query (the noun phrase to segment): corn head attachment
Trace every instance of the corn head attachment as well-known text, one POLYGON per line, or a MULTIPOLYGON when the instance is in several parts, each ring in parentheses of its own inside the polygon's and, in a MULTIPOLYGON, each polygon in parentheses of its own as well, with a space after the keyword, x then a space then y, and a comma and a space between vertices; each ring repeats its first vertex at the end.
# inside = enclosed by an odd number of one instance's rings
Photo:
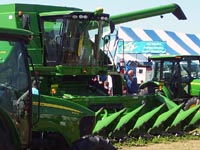
POLYGON ((195 129, 199 124, 200 119, 199 112, 200 105, 196 105, 196 106, 190 109, 186 110, 183 109, 184 104, 180 104, 178 105, 172 101, 162 95, 158 94, 159 95, 153 95, 139 96, 136 98, 132 98, 132 102, 131 102, 130 106, 125 106, 125 99, 123 104, 123 102, 116 101, 116 103, 121 103, 127 109, 122 109, 118 111, 112 113, 107 110, 106 117, 104 116, 105 111, 102 111, 102 118, 99 119, 95 128, 93 131, 94 134, 98 134, 104 136, 110 137, 116 139, 121 139, 125 137, 133 137, 137 138, 143 136, 150 135, 154 136, 161 135, 169 135, 182 134, 190 129, 195 129))

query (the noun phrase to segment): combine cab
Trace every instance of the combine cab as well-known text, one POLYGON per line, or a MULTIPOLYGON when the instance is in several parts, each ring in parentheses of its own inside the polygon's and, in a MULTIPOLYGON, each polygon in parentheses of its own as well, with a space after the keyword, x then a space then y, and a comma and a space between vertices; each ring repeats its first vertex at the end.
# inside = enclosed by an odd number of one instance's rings
MULTIPOLYGON (((30 69, 32 78, 40 83, 39 90, 40 96, 33 96, 33 112, 34 120, 33 133, 36 142, 35 146, 40 145, 40 139, 47 140, 46 146, 50 144, 51 140, 58 139, 53 146, 58 146, 58 144, 64 147, 62 141, 69 139, 68 146, 69 146, 80 137, 83 135, 89 134, 91 130, 94 135, 100 135, 115 138, 121 138, 127 136, 132 136, 137 137, 148 134, 154 135, 164 133, 169 133, 173 134, 182 132, 189 128, 191 124, 196 123, 199 119, 197 112, 199 105, 186 111, 182 109, 182 105, 178 105, 172 101, 158 93, 146 95, 124 95, 123 90, 124 78, 114 69, 110 69, 108 63, 108 58, 104 49, 100 49, 102 43, 104 44, 109 41, 102 37, 105 30, 114 31, 114 24, 123 23, 129 21, 168 13, 172 13, 180 19, 187 19, 177 4, 171 4, 150 9, 111 16, 104 13, 102 9, 91 12, 86 12, 77 8, 52 6, 21 4, 0 5, 0 19, 5 21, 0 21, 0 26, 7 26, 8 24, 13 28, 23 28, 32 31, 34 35, 32 40, 28 46, 28 51, 33 63, 30 62, 30 69), (111 76, 112 82, 112 94, 110 94, 103 83, 107 83, 108 76, 111 76), (93 129, 94 117, 94 111, 97 122, 93 129)), ((83 138, 76 143, 75 149, 83 144, 93 145, 92 142, 96 142, 99 147, 98 138, 92 136, 83 138)), ((102 149, 111 146, 105 140, 102 149)))

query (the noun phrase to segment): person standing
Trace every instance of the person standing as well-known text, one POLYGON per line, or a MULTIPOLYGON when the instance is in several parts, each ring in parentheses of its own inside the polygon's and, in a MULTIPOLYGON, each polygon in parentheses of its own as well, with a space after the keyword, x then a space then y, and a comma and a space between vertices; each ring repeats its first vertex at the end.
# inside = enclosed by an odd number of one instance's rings
POLYGON ((107 76, 108 88, 108 94, 109 96, 113 96, 113 86, 112 79, 111 75, 109 75, 107 76))
POLYGON ((35 95, 39 95, 39 89, 38 91, 39 85, 39 81, 34 80, 32 83, 32 94, 35 95))
POLYGON ((127 93, 131 95, 134 94, 138 94, 138 88, 137 79, 135 74, 133 70, 129 70, 127 74, 127 81, 126 79, 127 85, 127 93))

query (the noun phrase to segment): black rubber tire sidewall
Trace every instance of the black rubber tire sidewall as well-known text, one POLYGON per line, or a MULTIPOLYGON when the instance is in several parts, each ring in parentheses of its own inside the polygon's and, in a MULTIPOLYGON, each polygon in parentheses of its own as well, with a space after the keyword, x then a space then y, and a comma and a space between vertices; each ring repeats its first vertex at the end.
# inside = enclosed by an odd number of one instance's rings
POLYGON ((16 150, 16 149, 13 143, 12 142, 11 135, 7 127, 1 122, 0 123, 0 150, 16 150))
POLYGON ((104 137, 99 136, 95 136, 89 135, 91 136, 87 136, 80 139, 73 144, 71 149, 74 150, 116 150, 116 149, 109 141, 109 140, 102 138, 104 137))
POLYGON ((190 108, 192 105, 196 105, 197 103, 197 99, 199 98, 196 97, 194 97, 190 99, 185 103, 184 110, 186 110, 190 109, 190 108))

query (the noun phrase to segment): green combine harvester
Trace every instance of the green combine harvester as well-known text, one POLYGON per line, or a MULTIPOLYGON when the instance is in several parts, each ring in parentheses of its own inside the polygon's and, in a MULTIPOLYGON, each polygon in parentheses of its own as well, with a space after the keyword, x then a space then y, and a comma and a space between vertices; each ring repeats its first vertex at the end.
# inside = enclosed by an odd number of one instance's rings
POLYGON ((31 75, 28 61, 29 61, 28 52, 26 46, 30 41, 33 34, 29 31, 22 29, 2 28, 1 26, 0 31, 0 74, 0 136, 0 150, 25 150, 29 149, 34 150, 38 150, 43 149, 52 150, 56 149, 61 150, 66 150, 70 149, 75 150, 88 150, 95 149, 114 150, 116 149, 108 140, 101 137, 92 135, 92 130, 95 125, 95 113, 87 108, 73 102, 54 97, 42 95, 32 95, 32 90, 31 75))
MULTIPOLYGON (((148 134, 154 135, 169 134, 178 134, 196 127, 200 118, 198 114, 199 105, 195 105, 192 109, 183 110, 184 104, 177 104, 169 98, 159 93, 140 94, 131 96, 123 94, 124 79, 121 74, 117 73, 116 68, 110 65, 107 55, 108 51, 104 51, 100 46, 109 42, 109 35, 104 36, 104 32, 109 30, 113 34, 115 29, 115 24, 171 13, 175 15, 178 19, 187 19, 178 4, 171 4, 148 9, 111 16, 105 13, 100 9, 93 12, 84 11, 78 8, 65 7, 41 5, 21 4, 8 4, 6 5, 0 5, 0 11, 1 27, 9 26, 13 28, 22 28, 33 32, 33 36, 28 48, 28 53, 32 60, 30 63, 30 68, 33 80, 41 84, 37 87, 40 89, 39 95, 33 100, 34 110, 40 112, 37 118, 42 118, 46 116, 46 110, 39 110, 39 106, 43 107, 45 106, 62 109, 66 102, 71 102, 95 112, 96 124, 92 127, 88 121, 88 127, 85 126, 86 131, 88 129, 92 130, 93 135, 99 135, 117 139, 129 136, 138 137, 148 134), (100 82, 95 82, 100 78, 109 75, 112 77, 112 97, 108 93, 103 87, 105 86, 100 82)), ((46 133, 53 126, 53 122, 42 126, 45 122, 39 122, 42 123, 32 127, 35 132, 46 130, 46 133)), ((78 134, 73 122, 68 129, 78 134)), ((58 128, 55 132, 61 132, 64 130, 58 126, 58 128)), ((54 110, 60 114, 65 114, 64 110, 60 111, 54 110)), ((73 115, 79 112, 70 109, 73 115)), ((63 122, 59 124, 66 124, 66 120, 63 122)), ((38 132, 40 137, 42 132, 38 132)))

